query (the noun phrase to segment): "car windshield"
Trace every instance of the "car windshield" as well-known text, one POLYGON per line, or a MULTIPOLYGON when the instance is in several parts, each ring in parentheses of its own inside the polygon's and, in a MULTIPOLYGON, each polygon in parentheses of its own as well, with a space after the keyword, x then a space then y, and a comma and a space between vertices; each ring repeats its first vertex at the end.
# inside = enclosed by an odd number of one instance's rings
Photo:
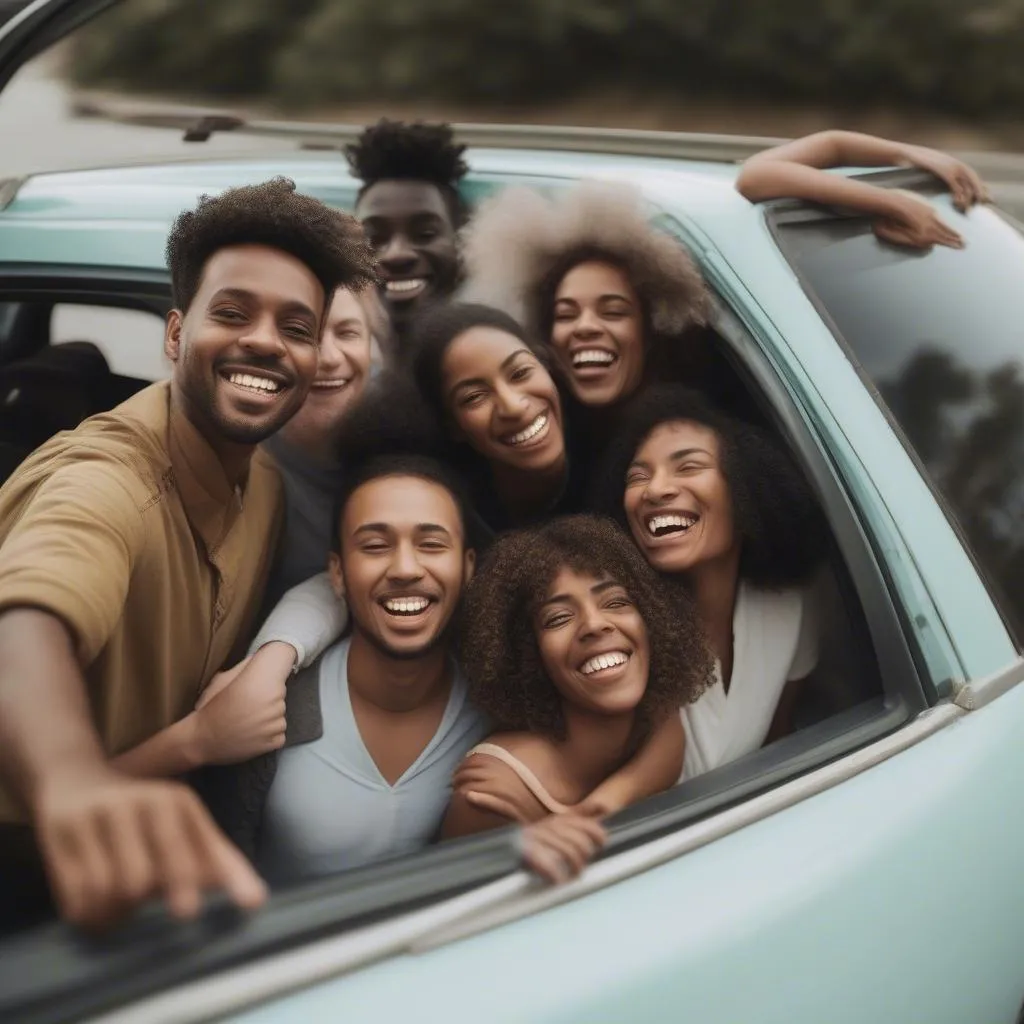
POLYGON ((991 209, 978 208, 956 223, 967 245, 962 251, 936 245, 930 252, 908 251, 879 243, 864 220, 819 219, 778 225, 783 249, 827 311, 854 358, 875 387, 964 534, 1018 640, 1024 635, 1024 289, 1024 241, 1017 227, 991 209))

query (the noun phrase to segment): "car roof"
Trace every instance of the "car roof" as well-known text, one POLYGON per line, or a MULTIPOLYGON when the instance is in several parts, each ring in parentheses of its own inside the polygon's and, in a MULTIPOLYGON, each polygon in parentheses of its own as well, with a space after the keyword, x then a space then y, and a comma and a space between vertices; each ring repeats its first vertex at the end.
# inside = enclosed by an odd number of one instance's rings
MULTIPOLYGON (((13 196, 0 212, 0 261, 163 269, 167 233, 176 214, 194 206, 199 196, 281 175, 294 179, 299 190, 338 208, 351 209, 360 183, 351 177, 341 152, 300 152, 258 158, 196 159, 95 169, 36 174, 8 186, 13 196)), ((463 184, 466 199, 473 205, 502 185, 518 182, 542 187, 584 178, 614 178, 633 182, 653 199, 671 197, 672 204, 699 210, 705 219, 718 205, 751 208, 732 188, 739 168, 735 164, 543 150, 471 149, 466 154, 472 170, 463 184)))

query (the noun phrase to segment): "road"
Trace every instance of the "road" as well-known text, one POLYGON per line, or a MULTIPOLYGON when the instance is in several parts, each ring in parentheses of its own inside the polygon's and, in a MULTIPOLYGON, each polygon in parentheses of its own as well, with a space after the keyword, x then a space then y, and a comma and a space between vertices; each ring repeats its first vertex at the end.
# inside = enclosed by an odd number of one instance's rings
MULTIPOLYGON (((42 61, 36 61, 20 71, 0 96, 0 176, 18 176, 36 171, 116 165, 131 162, 180 158, 195 154, 197 145, 182 142, 178 133, 164 129, 129 127, 89 118, 76 118, 69 115, 71 90, 51 74, 42 61)), ((272 152, 292 148, 290 144, 270 139, 222 135, 200 145, 204 154, 223 156, 272 152)))

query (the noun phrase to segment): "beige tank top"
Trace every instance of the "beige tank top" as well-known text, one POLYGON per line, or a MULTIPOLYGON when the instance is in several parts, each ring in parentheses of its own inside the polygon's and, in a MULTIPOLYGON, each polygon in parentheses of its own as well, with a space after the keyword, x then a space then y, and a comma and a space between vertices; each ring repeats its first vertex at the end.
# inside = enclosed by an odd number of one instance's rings
POLYGON ((571 807, 558 801, 552 796, 530 768, 508 751, 495 744, 484 742, 473 747, 467 756, 474 754, 482 754, 496 758, 512 769, 531 793, 550 813, 559 814, 570 812, 571 807))

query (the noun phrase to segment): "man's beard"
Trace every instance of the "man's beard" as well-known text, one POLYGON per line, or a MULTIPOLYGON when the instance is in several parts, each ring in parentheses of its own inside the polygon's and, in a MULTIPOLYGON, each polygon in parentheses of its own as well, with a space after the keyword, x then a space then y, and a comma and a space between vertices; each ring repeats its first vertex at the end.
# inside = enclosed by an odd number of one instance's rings
POLYGON ((353 621, 353 632, 357 632, 376 650, 383 655, 396 661, 408 662, 424 658, 435 651, 439 647, 450 643, 452 635, 452 623, 450 619, 432 638, 418 648, 412 649, 395 649, 372 631, 362 628, 358 622, 353 621))

